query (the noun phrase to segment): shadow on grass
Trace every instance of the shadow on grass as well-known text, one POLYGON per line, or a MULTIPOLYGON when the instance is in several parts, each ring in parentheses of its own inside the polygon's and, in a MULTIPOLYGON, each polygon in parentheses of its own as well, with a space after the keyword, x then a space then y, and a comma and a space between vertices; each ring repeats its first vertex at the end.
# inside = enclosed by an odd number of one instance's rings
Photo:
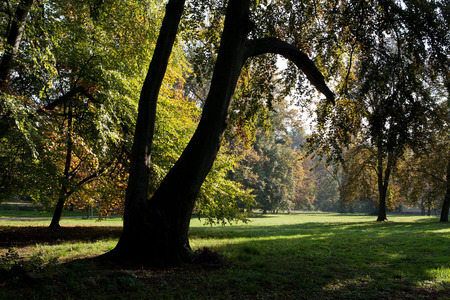
POLYGON ((0 227, 0 248, 20 247, 38 244, 56 244, 79 241, 92 242, 100 239, 119 238, 122 231, 122 226, 78 226, 62 227, 58 229, 49 229, 48 227, 26 226, 8 226, 6 227, 0 227))
POLYGON ((263 237, 275 237, 305 235, 313 235, 318 236, 343 233, 361 233, 374 236, 385 234, 389 234, 404 233, 409 235, 414 234, 420 234, 424 232, 437 231, 442 229, 449 228, 448 224, 433 222, 425 222, 418 224, 415 222, 403 222, 399 223, 391 222, 342 222, 330 223, 316 222, 296 224, 259 226, 237 225, 222 227, 190 227, 190 238, 206 238, 227 239, 240 238, 263 237))
POLYGON ((252 228, 240 228, 234 231, 218 230, 209 233, 193 230, 192 238, 210 238, 214 239, 235 238, 245 238, 235 242, 220 243, 214 249, 229 258, 238 271, 229 281, 239 290, 253 290, 273 297, 271 290, 277 290, 281 293, 275 296, 308 298, 397 299, 449 299, 450 291, 450 262, 448 255, 450 234, 438 231, 449 228, 448 224, 430 223, 396 223, 390 222, 376 223, 358 222, 360 223, 313 223, 252 228))
MULTIPOLYGON (((378 222, 310 223, 269 226, 192 227, 190 235, 192 240, 217 239, 218 243, 212 244, 211 248, 225 256, 228 262, 227 267, 210 269, 190 265, 170 270, 123 270, 116 267, 96 265, 87 259, 68 264, 47 265, 25 273, 9 275, 1 284, 12 298, 25 298, 32 296, 37 299, 54 298, 111 298, 120 299, 161 298, 176 299, 201 298, 224 299, 253 299, 257 298, 286 299, 447 299, 450 292, 450 263, 448 256, 449 234, 440 230, 449 228, 447 224, 433 223, 427 222, 378 222)), ((8 236, 0 230, 0 240, 3 246, 6 236, 12 239, 19 234, 37 243, 57 243, 65 241, 89 241, 120 236, 121 227, 80 227, 63 228, 59 231, 51 231, 45 228, 35 228, 39 237, 33 236, 32 228, 10 227, 8 236)))
POLYGON ((274 290, 284 291, 286 298, 310 294, 308 298, 373 299, 447 299, 450 294, 450 263, 448 259, 448 238, 433 236, 419 237, 398 243, 401 238, 395 235, 379 239, 368 237, 349 237, 342 233, 332 238, 321 239, 316 236, 309 236, 298 238, 288 238, 284 237, 271 240, 255 240, 217 247, 217 251, 226 254, 240 270, 230 280, 238 290, 257 290, 268 295, 274 290))

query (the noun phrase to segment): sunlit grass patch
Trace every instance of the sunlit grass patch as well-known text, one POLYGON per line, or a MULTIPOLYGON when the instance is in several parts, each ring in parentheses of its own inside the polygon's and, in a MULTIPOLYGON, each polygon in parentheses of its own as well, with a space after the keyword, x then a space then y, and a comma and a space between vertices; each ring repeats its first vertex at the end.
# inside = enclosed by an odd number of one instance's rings
MULTIPOLYGON (((60 219, 60 225, 63 226, 122 226, 123 222, 122 218, 117 216, 106 218, 101 219, 95 218, 90 219, 79 216, 68 216, 60 219)), ((44 227, 49 226, 51 219, 50 217, 37 217, 21 216, 20 219, 4 219, 0 220, 0 227, 11 226, 35 226, 44 227)), ((4 218, 9 218, 13 216, 11 216, 4 218)))
POLYGON ((432 281, 445 283, 450 284, 450 267, 440 267, 436 268, 430 269, 426 271, 428 276, 433 279, 432 280, 432 281))
POLYGON ((94 257, 98 255, 109 251, 113 249, 117 242, 117 239, 108 239, 106 240, 102 240, 91 242, 68 242, 60 244, 54 245, 37 244, 37 245, 29 247, 29 252, 31 253, 37 250, 41 253, 46 260, 51 260, 56 259, 61 262, 66 262, 75 259, 94 257))

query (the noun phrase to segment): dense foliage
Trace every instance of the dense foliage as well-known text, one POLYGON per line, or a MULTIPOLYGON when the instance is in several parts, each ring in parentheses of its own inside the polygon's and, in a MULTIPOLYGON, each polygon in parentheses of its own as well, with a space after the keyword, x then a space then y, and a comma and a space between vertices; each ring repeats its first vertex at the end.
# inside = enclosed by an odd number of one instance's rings
MULTIPOLYGON (((98 2, 93 4, 89 1, 45 1, 31 6, 18 49, 7 79, 2 81, 1 104, 1 199, 8 199, 13 196, 30 197, 34 201, 50 208, 58 202, 78 208, 94 205, 102 216, 111 212, 121 213, 128 175, 128 167, 137 110, 137 101, 147 67, 151 58, 161 16, 161 3, 156 1, 98 2)), ((150 183, 154 190, 181 153, 196 127, 200 111, 195 103, 184 96, 184 76, 191 72, 180 42, 175 49, 159 96, 156 135, 150 183)), ((211 185, 206 183, 200 199, 224 198, 217 202, 209 200, 200 201, 198 210, 211 217, 211 221, 238 218, 240 214, 227 203, 241 193, 235 201, 247 206, 253 198, 237 184, 226 179, 227 170, 233 166, 235 158, 225 153, 216 165, 211 185)), ((13 14, 23 5, 21 1, 2 3, 2 36, 7 36, 14 21, 13 14)), ((9 46, 5 40, 2 46, 3 53, 9 46)))

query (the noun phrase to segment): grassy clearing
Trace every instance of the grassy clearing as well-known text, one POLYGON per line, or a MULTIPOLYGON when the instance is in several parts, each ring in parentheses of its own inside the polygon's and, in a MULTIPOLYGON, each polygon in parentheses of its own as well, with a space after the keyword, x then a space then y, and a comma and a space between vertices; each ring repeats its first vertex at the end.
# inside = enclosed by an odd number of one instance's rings
MULTIPOLYGON (((87 218, 83 216, 77 215, 65 215, 60 221, 60 225, 64 227, 71 226, 95 226, 93 227, 102 226, 122 226, 123 221, 121 217, 116 216, 105 218, 99 221, 98 218, 87 218)), ((10 226, 19 227, 23 227, 34 226, 45 227, 49 225, 51 220, 51 217, 44 215, 35 215, 37 216, 29 215, 12 215, 8 217, 0 217, 0 223, 0 227, 6 227, 10 226)))
MULTIPOLYGON (((198 219, 193 219, 191 225, 191 246, 195 249, 207 247, 223 255, 227 265, 220 267, 191 265, 169 270, 128 270, 118 269, 114 266, 96 266, 87 261, 67 263, 76 259, 98 255, 113 248, 120 232, 121 219, 111 219, 100 222, 78 219, 65 219, 63 225, 71 227, 59 237, 55 236, 50 238, 45 235, 33 242, 23 243, 12 248, 2 244, 1 253, 4 271, 0 283, 6 298, 85 298, 113 298, 136 299, 140 298, 197 299, 211 298, 216 299, 240 298, 245 299, 337 299, 450 299, 450 261, 449 257, 450 225, 439 223, 437 217, 390 216, 389 222, 377 223, 373 217, 358 215, 326 214, 306 214, 272 215, 251 219, 251 223, 228 226, 203 226, 198 219)), ((2 240, 10 230, 17 230, 17 236, 24 234, 39 225, 28 221, 6 221, 0 224, 2 240)))

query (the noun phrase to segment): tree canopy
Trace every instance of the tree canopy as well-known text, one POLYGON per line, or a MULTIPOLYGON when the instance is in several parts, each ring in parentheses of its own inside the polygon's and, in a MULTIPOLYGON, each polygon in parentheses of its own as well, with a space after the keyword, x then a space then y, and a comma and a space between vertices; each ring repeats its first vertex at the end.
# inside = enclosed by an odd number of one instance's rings
POLYGON ((392 1, 344 2, 333 10, 337 16, 338 22, 327 19, 325 23, 336 27, 335 38, 328 45, 325 53, 329 55, 338 52, 343 60, 334 71, 339 99, 334 107, 323 104, 318 104, 317 119, 319 125, 316 132, 310 137, 311 150, 328 156, 332 160, 344 162, 343 149, 354 147, 353 151, 361 155, 365 152, 362 166, 343 164, 358 171, 362 175, 362 169, 374 167, 378 193, 379 221, 386 219, 386 200, 389 183, 393 172, 407 149, 418 150, 425 144, 434 127, 430 125, 437 117, 436 109, 446 96, 434 91, 444 88, 447 76, 448 56, 442 56, 446 52, 449 39, 445 5, 440 2, 422 2, 408 1, 403 4, 392 1))

